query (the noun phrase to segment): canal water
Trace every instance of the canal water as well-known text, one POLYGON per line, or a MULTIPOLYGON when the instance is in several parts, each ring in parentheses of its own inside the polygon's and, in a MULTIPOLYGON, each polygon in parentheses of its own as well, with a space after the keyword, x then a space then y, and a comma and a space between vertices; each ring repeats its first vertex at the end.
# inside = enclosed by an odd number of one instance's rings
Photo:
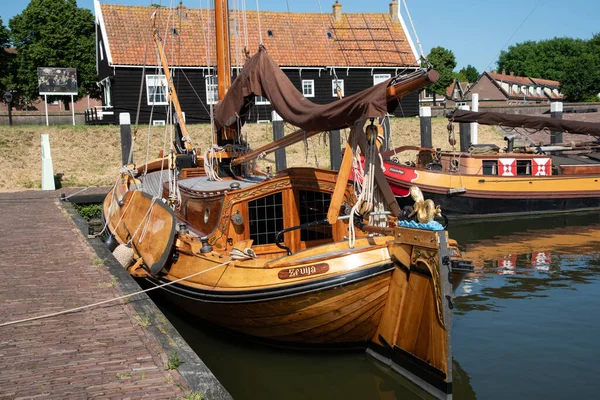
MULTIPOLYGON (((600 347, 597 340, 600 335, 600 214, 594 213, 497 221, 450 222, 449 235, 458 241, 465 258, 473 260, 477 271, 465 276, 455 287, 453 334, 454 399, 563 399, 574 396, 578 398, 597 398, 595 386, 600 374, 600 347)), ((186 315, 179 314, 156 299, 161 309, 232 395, 237 399, 418 399, 430 397, 362 352, 348 353, 305 352, 268 347, 191 321, 186 315)))

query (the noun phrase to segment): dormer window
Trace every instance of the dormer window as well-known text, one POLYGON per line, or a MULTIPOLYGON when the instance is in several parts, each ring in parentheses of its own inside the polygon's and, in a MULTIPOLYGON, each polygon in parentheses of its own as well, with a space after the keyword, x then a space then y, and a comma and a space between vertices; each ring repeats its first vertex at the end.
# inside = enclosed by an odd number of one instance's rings
POLYGON ((268 30, 267 33, 269 37, 273 37, 273 32, 272 30, 268 30))

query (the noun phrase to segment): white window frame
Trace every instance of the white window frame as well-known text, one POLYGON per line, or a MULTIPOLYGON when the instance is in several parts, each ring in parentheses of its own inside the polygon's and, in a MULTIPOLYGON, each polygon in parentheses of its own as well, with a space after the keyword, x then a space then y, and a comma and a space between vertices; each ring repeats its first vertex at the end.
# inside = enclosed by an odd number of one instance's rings
POLYGON ((267 105, 271 104, 269 100, 264 97, 260 96, 256 96, 255 99, 255 105, 267 105))
POLYGON ((373 84, 374 86, 387 80, 391 78, 391 74, 374 74, 373 77, 373 84))
POLYGON ((165 75, 146 75, 146 81, 147 103, 149 106, 156 105, 168 105, 168 87, 165 75), (164 101, 156 101, 156 93, 153 88, 157 87, 161 87, 164 91, 164 101))
POLYGON ((218 104, 218 80, 217 75, 208 75, 205 76, 206 100, 207 104, 218 104))
POLYGON ((336 86, 336 82, 338 82, 338 86, 341 88, 342 96, 343 97, 345 96, 344 85, 344 80, 342 79, 333 79, 332 82, 332 97, 337 97, 336 86))
POLYGON ((307 98, 311 97, 315 97, 315 93, 314 80, 302 80, 302 91, 303 95, 307 98), (309 86, 305 87, 305 84, 309 86), (304 90, 306 89, 311 89, 309 90, 304 90))
POLYGON ((101 84, 103 90, 105 106, 108 107, 113 107, 112 96, 111 83, 110 79, 105 79, 101 84))

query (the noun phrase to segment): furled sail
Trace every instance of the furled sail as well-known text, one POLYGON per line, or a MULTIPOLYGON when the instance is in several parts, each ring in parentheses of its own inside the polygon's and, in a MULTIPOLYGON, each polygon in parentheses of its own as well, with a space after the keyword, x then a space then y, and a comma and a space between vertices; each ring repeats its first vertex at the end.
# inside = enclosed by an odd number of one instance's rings
POLYGON ((518 115, 490 112, 475 112, 460 110, 456 110, 448 114, 448 118, 456 122, 475 122, 486 125, 493 125, 509 127, 535 129, 539 130, 546 129, 553 131, 559 131, 578 134, 585 134, 595 136, 600 136, 600 124, 596 123, 558 119, 525 115, 518 115))
POLYGON ((215 106, 215 121, 218 129, 236 124, 236 116, 243 115, 251 100, 251 94, 266 97, 271 103, 275 111, 286 121, 306 131, 324 131, 338 129, 350 126, 357 121, 368 118, 383 117, 388 111, 388 102, 386 96, 386 89, 390 80, 381 83, 358 93, 328 104, 315 104, 305 98, 282 71, 274 60, 268 55, 266 50, 261 47, 258 52, 246 62, 239 76, 235 79, 223 100, 215 106))

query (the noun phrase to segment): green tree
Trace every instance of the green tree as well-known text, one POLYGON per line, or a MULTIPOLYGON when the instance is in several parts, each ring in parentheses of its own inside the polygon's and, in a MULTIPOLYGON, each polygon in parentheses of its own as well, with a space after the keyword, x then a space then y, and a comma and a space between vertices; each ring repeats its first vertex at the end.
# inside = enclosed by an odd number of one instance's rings
MULTIPOLYGON (((453 71, 456 66, 456 62, 455 57, 452 51, 441 47, 432 48, 427 57, 428 61, 439 74, 439 80, 428 87, 428 90, 436 94, 445 95, 446 88, 454 81, 454 75, 453 71)), ((435 95, 434 96, 434 106, 436 102, 435 95)))
POLYGON ((12 41, 17 49, 16 64, 17 77, 16 82, 21 96, 27 99, 34 99, 38 97, 38 90, 37 67, 55 67, 76 68, 78 77, 78 98, 87 94, 97 98, 99 94, 96 86, 95 51, 95 34, 94 19, 90 10, 77 7, 76 0, 31 0, 26 9, 20 14, 11 19, 9 23, 12 41))
POLYGON ((571 38, 557 38, 540 41, 528 41, 512 46, 506 51, 502 51, 498 63, 498 70, 503 70, 508 73, 512 72, 516 75, 561 81, 561 91, 569 101, 576 101, 597 100, 597 95, 600 90, 600 35, 595 35, 591 40, 586 40, 571 38))
POLYGON ((472 83, 476 82, 479 78, 479 73, 475 67, 471 65, 467 65, 467 67, 463 67, 457 74, 456 72, 456 79, 458 79, 460 83, 461 82, 467 82, 472 83))
POLYGON ((600 91, 600 34, 597 34, 585 44, 582 54, 578 57, 571 57, 565 65, 565 69, 569 72, 564 74, 561 83, 561 91, 569 101, 599 101, 600 91))
POLYGON ((11 79, 11 70, 10 65, 11 59, 10 54, 5 51, 6 48, 9 47, 10 42, 10 38, 9 31, 4 25, 2 20, 0 17, 0 95, 9 88, 11 79))

